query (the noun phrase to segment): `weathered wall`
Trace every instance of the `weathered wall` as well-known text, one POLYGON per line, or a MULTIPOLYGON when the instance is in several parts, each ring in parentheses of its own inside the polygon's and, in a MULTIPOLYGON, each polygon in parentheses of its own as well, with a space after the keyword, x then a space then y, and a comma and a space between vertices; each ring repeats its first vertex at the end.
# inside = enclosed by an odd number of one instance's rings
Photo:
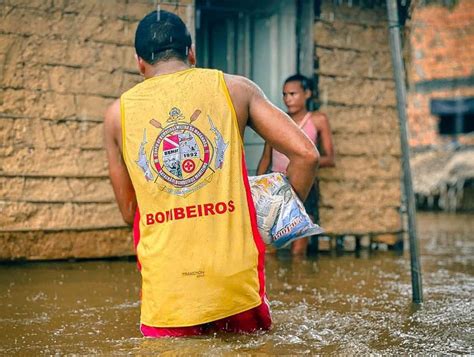
MULTIPOLYGON (((24 258, 39 259, 125 255, 132 253, 131 232, 122 223, 107 176, 107 167, 102 139, 102 119, 105 108, 124 91, 140 81, 133 59, 133 36, 138 20, 154 8, 154 2, 146 0, 69 1, 53 0, 6 0, 1 3, 0 46, 0 259, 24 258)), ((314 27, 321 109, 329 115, 334 135, 337 157, 337 168, 321 170, 321 222, 330 233, 398 232, 402 229, 398 209, 400 202, 400 176, 398 128, 384 7, 364 8, 341 5, 333 7, 333 0, 324 0, 314 27)), ((181 4, 191 6, 161 7, 177 11, 193 27, 193 0, 181 0, 181 4)))
POLYGON ((314 25, 314 32, 316 63, 316 75, 318 79, 320 110, 328 115, 334 136, 336 155, 336 168, 320 169, 320 189, 321 193, 320 212, 322 226, 331 233, 339 234, 350 233, 367 233, 400 232, 402 228, 399 210, 400 204, 400 144, 396 105, 395 89, 392 72, 385 5, 381 4, 369 7, 339 5, 330 0, 323 0, 321 4, 321 12, 314 25))
MULTIPOLYGON (((450 141, 450 137, 443 137, 438 134, 438 118, 430 114, 430 98, 474 97, 474 0, 458 0, 456 5, 451 8, 434 3, 429 5, 424 2, 414 1, 410 20, 407 24, 410 46, 408 71, 410 86, 408 101, 408 114, 410 134, 410 145, 415 148, 420 147, 443 145, 450 141)), ((474 136, 460 135, 459 143, 474 145, 474 136)))
MULTIPOLYGON (((107 106, 123 92, 141 80, 134 63, 133 35, 139 19, 154 8, 154 2, 145 0, 70 1, 54 0, 5 0, 0 3, 0 234, 0 259, 24 258, 43 259, 124 255, 132 253, 131 232, 123 225, 107 176, 107 166, 102 137, 103 114, 107 106)), ((162 6, 162 8, 177 12, 193 26, 193 0, 180 2, 191 6, 162 6)))

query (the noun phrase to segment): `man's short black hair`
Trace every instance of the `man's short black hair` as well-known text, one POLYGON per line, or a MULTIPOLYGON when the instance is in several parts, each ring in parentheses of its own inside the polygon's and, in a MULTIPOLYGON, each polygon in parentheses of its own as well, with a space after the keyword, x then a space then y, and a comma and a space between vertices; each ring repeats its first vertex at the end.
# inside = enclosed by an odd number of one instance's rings
POLYGON ((285 80, 284 84, 295 81, 300 82, 301 86, 302 86, 303 90, 312 90, 312 84, 311 80, 307 77, 303 75, 299 74, 296 74, 289 77, 285 80))
POLYGON ((150 64, 154 64, 160 61, 164 61, 175 58, 186 62, 188 52, 192 42, 190 34, 180 17, 170 12, 163 10, 158 11, 154 11, 148 14, 142 19, 138 25, 135 36, 135 48, 137 55, 150 64))

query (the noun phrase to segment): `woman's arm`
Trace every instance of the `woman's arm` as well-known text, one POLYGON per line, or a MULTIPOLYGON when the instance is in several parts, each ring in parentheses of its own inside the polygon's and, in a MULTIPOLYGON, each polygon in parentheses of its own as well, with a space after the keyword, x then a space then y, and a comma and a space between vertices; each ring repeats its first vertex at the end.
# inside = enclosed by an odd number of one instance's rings
POLYGON ((319 167, 335 167, 335 155, 333 142, 332 135, 328 119, 326 115, 322 113, 314 113, 312 117, 313 121, 318 133, 318 141, 320 142, 322 150, 319 162, 319 167))
POLYGON ((271 164, 271 154, 272 150, 271 146, 267 143, 265 143, 263 152, 257 168, 257 175, 262 175, 266 173, 269 168, 271 164))
POLYGON ((230 75, 226 75, 225 79, 233 103, 235 108, 242 138, 246 126, 250 125, 270 146, 286 156, 290 160, 286 173, 289 181, 300 198, 305 200, 314 181, 319 155, 318 151, 312 142, 298 127, 288 115, 279 109, 269 101, 259 87, 253 82, 243 77, 230 75))

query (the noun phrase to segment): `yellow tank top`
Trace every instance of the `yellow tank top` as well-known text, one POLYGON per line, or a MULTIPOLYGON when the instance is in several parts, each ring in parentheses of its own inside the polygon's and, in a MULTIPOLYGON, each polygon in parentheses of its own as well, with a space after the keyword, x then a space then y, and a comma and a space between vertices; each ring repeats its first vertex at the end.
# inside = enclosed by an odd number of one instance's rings
POLYGON ((136 193, 139 213, 133 230, 140 235, 136 254, 141 265, 142 289, 141 324, 158 327, 185 327, 210 322, 248 310, 261 304, 264 293, 263 256, 264 246, 256 228, 255 214, 248 184, 243 148, 235 112, 221 71, 194 68, 148 79, 121 95, 121 108, 123 139, 123 156, 136 193))

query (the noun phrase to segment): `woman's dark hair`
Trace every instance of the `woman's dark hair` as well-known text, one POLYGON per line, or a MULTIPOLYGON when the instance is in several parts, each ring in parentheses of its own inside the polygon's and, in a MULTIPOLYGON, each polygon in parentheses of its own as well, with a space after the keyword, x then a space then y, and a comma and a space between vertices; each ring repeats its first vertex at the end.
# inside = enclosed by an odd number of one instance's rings
POLYGON ((310 79, 303 75, 299 74, 296 74, 289 77, 285 80, 284 84, 295 81, 300 82, 301 86, 302 86, 303 90, 308 90, 312 91, 312 83, 310 79))
POLYGON ((150 64, 154 64, 160 61, 164 61, 175 58, 185 61, 187 58, 187 54, 192 42, 191 37, 187 29, 185 24, 180 17, 168 11, 160 10, 160 12, 154 11, 148 14, 142 19, 138 25, 135 36, 135 48, 137 55, 150 64))

